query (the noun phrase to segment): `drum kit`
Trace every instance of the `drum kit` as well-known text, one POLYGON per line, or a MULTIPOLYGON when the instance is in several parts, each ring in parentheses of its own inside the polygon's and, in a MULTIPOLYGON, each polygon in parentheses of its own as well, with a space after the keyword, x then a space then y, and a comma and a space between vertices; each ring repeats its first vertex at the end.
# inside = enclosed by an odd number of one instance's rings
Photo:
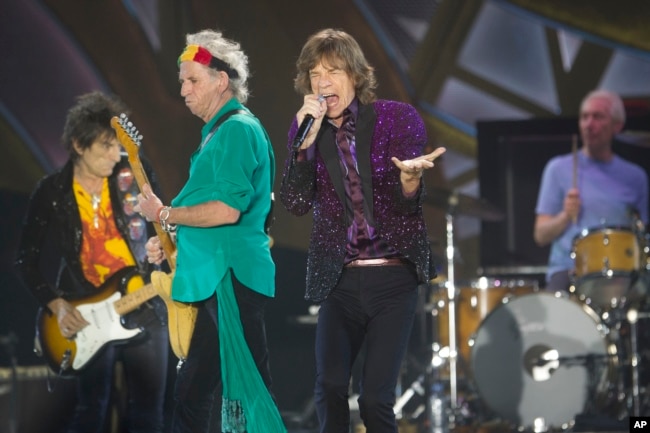
MULTIPOLYGON (((629 416, 650 415, 650 371, 645 370, 650 351, 644 344, 650 342, 650 310, 646 304, 650 278, 650 241, 643 224, 638 218, 628 227, 605 227, 586 230, 574 239, 572 255, 576 266, 571 273, 570 292, 555 293, 539 289, 537 280, 485 277, 457 284, 454 280, 454 214, 463 213, 496 221, 503 217, 496 208, 482 201, 451 192, 435 191, 428 203, 446 208, 447 278, 444 282, 429 285, 431 289, 423 308, 430 320, 432 331, 431 358, 424 373, 412 387, 428 386, 425 401, 427 433, 445 433, 461 427, 498 423, 512 430, 538 432, 565 430, 574 427, 579 417, 602 416, 621 422, 629 416)), ((395 406, 396 414, 413 394, 407 391, 395 406)))

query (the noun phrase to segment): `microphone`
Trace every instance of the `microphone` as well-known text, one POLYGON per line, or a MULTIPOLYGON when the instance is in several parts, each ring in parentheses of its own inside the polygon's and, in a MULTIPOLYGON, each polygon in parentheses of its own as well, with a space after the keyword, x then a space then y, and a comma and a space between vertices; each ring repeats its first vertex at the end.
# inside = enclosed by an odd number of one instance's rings
MULTIPOLYGON (((298 129, 297 133, 292 145, 292 150, 297 151, 303 143, 315 120, 311 114, 306 114, 298 129)), ((319 95, 318 99, 319 103, 324 101, 325 99, 323 95, 319 95)))
POLYGON ((299 127, 297 134, 293 142, 292 147, 294 151, 297 151, 303 143, 305 139, 315 120, 311 114, 306 114, 302 122, 299 127))

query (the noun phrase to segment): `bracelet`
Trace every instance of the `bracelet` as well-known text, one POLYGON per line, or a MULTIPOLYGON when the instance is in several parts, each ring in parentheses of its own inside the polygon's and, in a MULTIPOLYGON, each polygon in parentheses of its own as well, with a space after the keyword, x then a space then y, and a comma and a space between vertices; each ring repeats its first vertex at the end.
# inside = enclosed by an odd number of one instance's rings
POLYGON ((168 223, 167 220, 169 218, 171 206, 163 206, 160 210, 158 215, 160 224, 163 231, 168 233, 175 232, 177 227, 177 224, 168 223))

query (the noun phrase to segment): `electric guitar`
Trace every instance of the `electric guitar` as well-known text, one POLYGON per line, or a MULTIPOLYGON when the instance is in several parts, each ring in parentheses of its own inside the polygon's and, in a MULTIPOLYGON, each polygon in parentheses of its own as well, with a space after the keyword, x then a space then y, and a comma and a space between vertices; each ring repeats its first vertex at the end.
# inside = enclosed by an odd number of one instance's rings
POLYGON ((52 371, 61 375, 73 375, 83 368, 109 343, 123 343, 135 337, 143 331, 139 328, 127 329, 122 325, 121 316, 134 310, 149 299, 158 295, 152 284, 146 285, 135 267, 130 266, 122 269, 113 275, 92 295, 68 301, 79 310, 85 319, 90 323, 71 338, 64 337, 61 333, 56 316, 46 308, 40 308, 37 314, 36 327, 36 350, 45 360, 52 371), (126 294, 133 287, 139 288, 131 293, 126 294))
MULTIPOLYGON (((195 325, 198 310, 193 304, 174 301, 171 297, 171 284, 176 263, 176 248, 169 233, 164 231, 158 222, 152 222, 172 272, 170 276, 163 272, 157 271, 152 272, 151 279, 153 287, 166 304, 168 313, 169 340, 172 350, 179 359, 184 360, 188 355, 191 339, 195 325)), ((129 162, 138 185, 141 190, 145 184, 149 184, 146 174, 139 157, 139 149, 142 139, 138 131, 125 114, 111 118, 111 125, 115 131, 118 139, 127 153, 129 162)))

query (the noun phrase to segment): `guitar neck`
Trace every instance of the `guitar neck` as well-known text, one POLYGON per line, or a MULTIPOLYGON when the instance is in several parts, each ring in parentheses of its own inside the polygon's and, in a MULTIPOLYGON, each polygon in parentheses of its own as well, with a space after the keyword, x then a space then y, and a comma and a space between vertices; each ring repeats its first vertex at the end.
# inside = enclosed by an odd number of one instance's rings
POLYGON ((113 303, 115 311, 121 316, 134 310, 147 301, 158 295, 158 293, 152 284, 148 284, 135 291, 123 296, 113 303))
MULTIPOLYGON (((142 190, 145 184, 150 184, 147 178, 146 173, 139 158, 139 143, 142 137, 137 135, 137 129, 136 131, 131 123, 124 114, 119 117, 115 116, 111 119, 111 125, 114 129, 118 139, 128 154, 128 160, 139 188, 142 190)), ((176 247, 169 233, 165 232, 156 220, 153 224, 170 267, 174 272, 176 263, 175 255, 176 247)))
MULTIPOLYGON (((175 254, 176 248, 174 243, 171 238, 170 234, 163 230, 159 222, 155 221, 153 223, 155 231, 161 243, 162 247, 170 266, 171 270, 175 270, 176 261, 175 258, 175 254)), ((138 156, 132 157, 130 153, 128 159, 134 174, 137 183, 141 190, 145 184, 149 184, 146 174, 138 156)))

